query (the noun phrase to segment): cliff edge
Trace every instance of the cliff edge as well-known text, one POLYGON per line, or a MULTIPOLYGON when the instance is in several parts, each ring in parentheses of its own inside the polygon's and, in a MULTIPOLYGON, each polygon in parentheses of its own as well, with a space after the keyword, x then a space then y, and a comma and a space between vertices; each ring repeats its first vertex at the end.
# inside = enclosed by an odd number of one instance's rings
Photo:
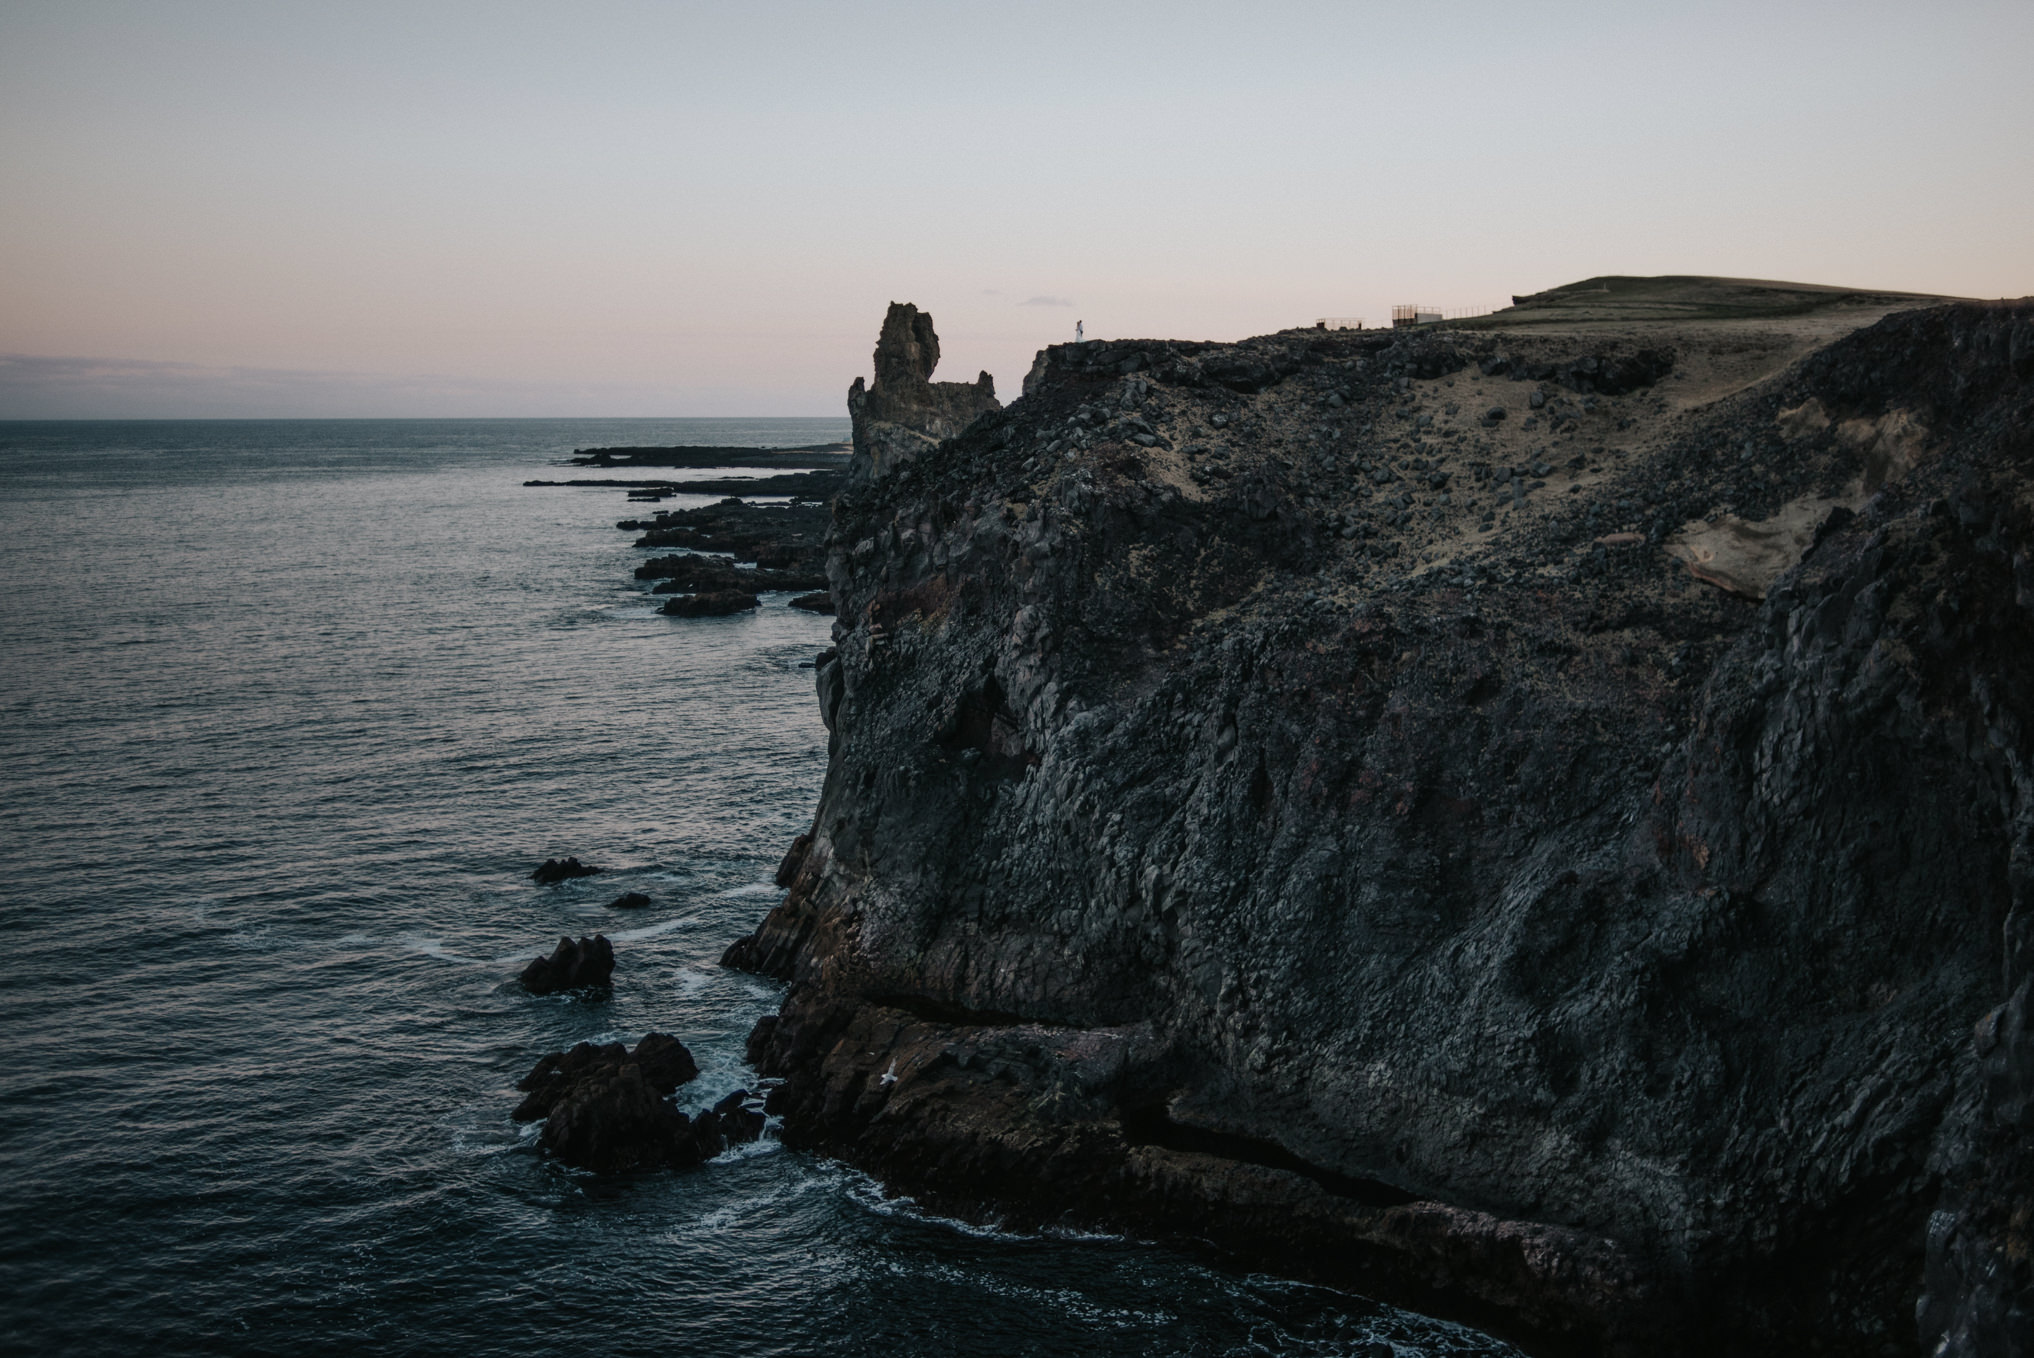
MULTIPOLYGON (((933 1203, 1185 1237, 1488 1326, 1544 1353, 2026 1353, 2029 1338, 2034 951, 2034 303, 1931 306, 1806 339, 1777 322, 1279 334, 1232 345, 1137 340, 1047 349, 1016 404, 922 426, 909 457, 890 456, 877 387, 852 400, 862 474, 835 503, 828 570, 840 618, 817 675, 831 758, 819 809, 779 874, 789 894, 726 960, 790 981, 783 1009, 750 1039, 788 1141, 842 1156, 933 1203)), ((882 342, 923 381, 937 346, 915 309, 892 307, 882 342)))

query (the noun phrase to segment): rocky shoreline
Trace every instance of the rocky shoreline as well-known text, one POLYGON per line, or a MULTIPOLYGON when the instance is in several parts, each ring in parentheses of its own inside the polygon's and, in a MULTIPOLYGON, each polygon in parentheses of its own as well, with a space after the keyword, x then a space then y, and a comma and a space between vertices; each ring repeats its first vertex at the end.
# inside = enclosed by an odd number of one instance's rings
POLYGON ((823 539, 830 521, 828 503, 847 483, 850 461, 845 443, 786 448, 746 448, 695 446, 576 449, 571 464, 606 467, 760 468, 770 474, 744 478, 670 479, 529 479, 525 488, 622 489, 632 501, 654 503, 672 495, 721 495, 719 503, 685 510, 658 510, 648 519, 622 519, 616 528, 640 534, 634 546, 677 550, 646 562, 635 571, 636 579, 654 581, 651 593, 678 596, 666 600, 658 611, 671 616, 694 618, 727 616, 760 607, 759 592, 794 592, 787 606, 824 614, 834 612, 825 577, 823 539))
POLYGON ((876 385, 853 391, 855 474, 818 542, 840 620, 816 674, 831 760, 815 822, 785 862, 786 899, 725 960, 791 982, 782 1011, 750 1039, 788 1142, 841 1156, 943 1206, 1213 1239, 1251 1258, 1479 1321, 1547 1353, 2013 1353, 2029 1334, 2034 1034, 2034 305, 1928 307, 1814 330, 1803 321, 1276 335, 1232 345, 1128 341, 1047 349, 1007 411, 987 383, 934 384, 931 320, 894 306, 876 353, 876 385))

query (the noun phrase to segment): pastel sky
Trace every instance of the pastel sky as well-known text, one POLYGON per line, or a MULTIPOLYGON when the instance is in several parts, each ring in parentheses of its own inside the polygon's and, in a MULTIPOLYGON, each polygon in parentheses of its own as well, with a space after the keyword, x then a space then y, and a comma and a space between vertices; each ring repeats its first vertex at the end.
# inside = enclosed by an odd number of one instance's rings
POLYGON ((2034 294, 2034 2, 1901 4, 1193 3, 362 3, 10 0, 0 7, 0 417, 234 415, 836 415, 892 298, 933 312, 953 380, 988 368, 1007 400, 1037 348, 1072 335, 1233 338, 1340 314, 1386 320, 1395 301, 1471 308, 1595 274, 1712 273, 1989 297, 2034 294))

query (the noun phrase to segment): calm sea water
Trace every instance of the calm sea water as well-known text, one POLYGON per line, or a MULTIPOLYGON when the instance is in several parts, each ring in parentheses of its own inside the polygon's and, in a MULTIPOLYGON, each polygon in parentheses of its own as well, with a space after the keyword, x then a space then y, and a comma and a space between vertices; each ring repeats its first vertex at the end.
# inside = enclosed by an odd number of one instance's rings
POLYGON ((1504 1354, 1493 1340, 1325 1289, 1238 1275, 1135 1241, 999 1235, 924 1217, 850 1170, 762 1142, 694 1171, 604 1180, 557 1167, 508 1118, 515 1080, 546 1050, 667 1030, 694 1048, 705 1074, 679 1096, 694 1108, 750 1081, 741 1042, 778 991, 715 962, 775 901, 774 863, 807 821, 823 775, 824 741, 804 663, 826 644, 829 623, 767 596, 760 612, 723 621, 661 618, 629 573, 641 555, 612 524, 631 510, 617 492, 523 489, 574 447, 604 444, 802 444, 845 436, 844 420, 0 423, 0 908, 7 946, 0 990, 0 1349, 86 1353, 512 1353, 565 1342, 594 1353, 1107 1355, 1504 1354), (615 940, 619 966, 611 1000, 527 997, 510 978, 561 934, 600 930, 615 940), (540 889, 526 875, 542 858, 570 853, 613 870, 599 878, 540 889), (603 904, 625 889, 647 892, 655 908, 619 915, 603 904))

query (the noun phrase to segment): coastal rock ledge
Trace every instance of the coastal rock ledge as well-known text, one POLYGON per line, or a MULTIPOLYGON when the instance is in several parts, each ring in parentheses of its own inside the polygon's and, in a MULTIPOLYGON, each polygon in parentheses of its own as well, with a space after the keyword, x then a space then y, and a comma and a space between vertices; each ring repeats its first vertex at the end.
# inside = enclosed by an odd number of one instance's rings
MULTIPOLYGON (((789 1143, 841 1156, 942 1208, 1212 1241, 1242 1263, 1322 1278, 1486 1326, 1541 1354, 2023 1354, 2029 1351, 2034 1174, 2034 303, 1882 311, 1842 336, 1700 325, 1283 333, 1233 345, 1124 341, 1047 349, 1017 400, 894 459, 855 407, 860 473, 835 503, 827 571, 839 619, 816 675, 831 756, 817 815, 781 870, 789 894, 726 960, 790 982, 782 1008, 749 1041, 789 1143), (1770 525, 1754 568, 1700 575, 1668 548, 1713 525, 1770 525)), ((931 328, 893 308, 884 339, 928 375, 931 328)))

